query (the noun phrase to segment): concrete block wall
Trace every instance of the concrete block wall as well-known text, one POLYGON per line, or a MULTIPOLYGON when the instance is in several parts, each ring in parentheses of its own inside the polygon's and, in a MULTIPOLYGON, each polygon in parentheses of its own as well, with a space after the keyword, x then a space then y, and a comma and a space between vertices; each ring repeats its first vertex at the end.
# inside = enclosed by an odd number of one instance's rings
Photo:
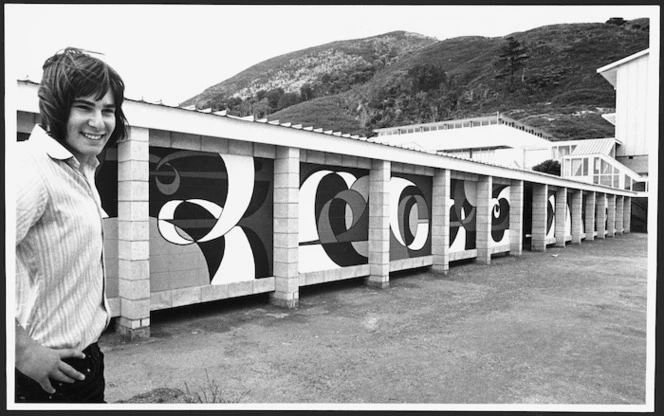
MULTIPOLYGON (((149 337, 149 311, 268 292, 270 304, 288 308, 299 306, 299 287, 353 278, 364 278, 366 286, 383 289, 388 288, 390 272, 425 267, 435 272, 446 274, 452 261, 474 257, 478 263, 490 265, 492 255, 507 249, 490 246, 492 223, 492 188, 494 184, 510 185, 509 249, 510 255, 521 256, 523 248, 524 181, 407 164, 270 145, 155 130, 134 129, 129 140, 118 145, 118 251, 119 297, 110 301, 120 304, 115 327, 128 338, 149 337), (274 160, 273 219, 273 277, 220 285, 199 285, 176 289, 151 291, 147 205, 149 201, 148 172, 149 146, 267 158, 274 160), (302 163, 365 169, 369 171, 369 218, 368 264, 304 273, 298 271, 298 244, 300 167, 302 163), (431 255, 390 261, 389 181, 394 173, 432 176, 431 214, 431 255), (476 182, 477 224, 476 249, 450 254, 450 183, 453 179, 476 182)), ((546 251, 546 229, 549 186, 535 183, 533 187, 532 251, 546 251)), ((556 188, 556 212, 564 212, 569 190, 571 202, 574 242, 580 242, 580 219, 582 191, 568 188, 556 188)), ((586 193, 586 223, 603 224, 600 213, 605 212, 598 206, 598 217, 594 219, 595 205, 604 198, 595 198, 595 193, 586 193)), ((619 215, 623 220, 623 230, 628 217, 627 198, 620 199, 621 207, 613 209, 616 227, 620 228, 619 215)), ((556 226, 556 236, 560 235, 560 228, 556 226)))
MULTIPOLYGON (((108 152, 117 160, 117 217, 106 242, 107 268, 117 279, 113 290, 117 295, 109 300, 117 331, 129 339, 144 338, 150 335, 150 311, 268 292, 271 304, 289 308, 298 306, 300 286, 364 277, 368 287, 389 288, 389 273, 399 270, 426 267, 437 273, 448 273, 451 261, 475 257, 478 263, 490 264, 492 254, 506 249, 489 246, 492 223, 491 211, 492 185, 509 185, 509 253, 516 256, 522 254, 524 231, 524 207, 532 202, 532 251, 546 251, 547 204, 550 185, 532 182, 532 201, 525 201, 525 181, 459 171, 344 154, 309 150, 271 144, 137 127, 131 127, 130 136, 108 152), (162 148, 270 159, 274 162, 272 214, 273 237, 272 276, 220 285, 202 284, 174 289, 151 284, 150 218, 149 214, 150 192, 150 146, 162 148), (300 166, 306 163, 368 170, 370 177, 368 263, 308 273, 298 272, 300 166), (390 261, 389 180, 394 173, 400 173, 432 177, 431 214, 431 255, 390 261), (450 254, 450 195, 452 179, 473 182, 477 187, 477 248, 450 254)), ((572 242, 581 243, 581 212, 585 211, 585 241, 630 232, 631 197, 599 192, 574 189, 573 184, 568 187, 556 187, 556 213, 565 213, 568 197, 572 218, 572 242)), ((19 117, 21 131, 29 132, 39 117, 19 117)), ((567 237, 558 223, 556 229, 556 244, 563 246, 565 240, 560 241, 559 236, 567 237)), ((556 222, 565 224, 564 215, 556 222)))

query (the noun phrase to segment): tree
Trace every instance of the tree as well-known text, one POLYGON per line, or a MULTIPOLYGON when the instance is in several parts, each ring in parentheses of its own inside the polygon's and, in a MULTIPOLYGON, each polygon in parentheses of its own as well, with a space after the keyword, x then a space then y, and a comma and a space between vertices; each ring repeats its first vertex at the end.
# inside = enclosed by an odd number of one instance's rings
POLYGON ((561 165, 559 161, 555 160, 547 160, 537 165, 532 168, 532 170, 540 172, 554 175, 561 176, 561 165))
POLYGON ((408 71, 408 75, 411 80, 413 92, 417 93, 421 91, 428 91, 438 89, 441 83, 447 82, 447 73, 439 67, 432 64, 425 64, 423 65, 416 65, 408 71))
POLYGON ((277 109, 278 107, 279 100, 284 93, 284 89, 279 87, 280 88, 275 88, 270 90, 265 94, 265 98, 267 99, 269 107, 273 109, 277 109))
POLYGON ((305 83, 300 89, 300 96, 302 101, 307 101, 313 98, 314 95, 313 90, 311 84, 307 83, 305 83))
POLYGON ((505 39, 505 43, 498 49, 498 56, 494 64, 494 65, 497 70, 495 77, 497 79, 508 78, 508 88, 510 92, 513 92, 515 88, 515 77, 518 72, 522 70, 522 82, 523 80, 523 71, 525 71, 526 62, 525 61, 531 57, 527 52, 526 48, 519 42, 511 36, 505 39))
POLYGON ((286 108, 296 104, 299 102, 299 96, 295 93, 285 93, 283 94, 282 94, 278 101, 277 109, 280 110, 284 108, 286 108))

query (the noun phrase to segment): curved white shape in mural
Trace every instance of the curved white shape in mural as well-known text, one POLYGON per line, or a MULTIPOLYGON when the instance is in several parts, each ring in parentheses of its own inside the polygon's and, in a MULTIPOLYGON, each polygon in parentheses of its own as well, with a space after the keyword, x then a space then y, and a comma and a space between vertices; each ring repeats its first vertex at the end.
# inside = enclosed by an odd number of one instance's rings
MULTIPOLYGON (((449 251, 452 252, 460 252, 465 251, 466 231, 464 227, 460 227, 457 234, 456 238, 450 246, 449 251)), ((461 208, 461 216, 460 220, 465 220, 466 216, 465 209, 461 208)), ((453 206, 454 200, 450 199, 450 206, 453 206)))
POLYGON ((333 173, 331 170, 322 170, 312 174, 305 180, 300 188, 299 193, 299 242, 306 242, 315 241, 319 240, 317 229, 315 214, 315 197, 320 181, 327 175, 333 173))
POLYGON ((242 228, 236 226, 225 234, 225 245, 224 254, 222 261, 211 282, 212 285, 226 284, 241 281, 254 280, 255 272, 255 264, 251 247, 245 233, 242 228))
POLYGON ((402 192, 407 186, 414 185, 412 182, 406 179, 397 177, 391 177, 389 184, 390 189, 389 200, 389 210, 390 224, 393 233, 398 242, 405 247, 406 244, 398 226, 398 216, 399 200, 402 192))
POLYGON ((571 238, 572 233, 572 229, 571 212, 569 204, 567 204, 566 207, 565 229, 565 237, 570 236, 571 238))
POLYGON ((423 248, 427 241, 429 236, 429 218, 419 219, 418 209, 419 201, 411 207, 409 212, 403 214, 407 216, 410 230, 413 232, 414 240, 407 246, 399 224, 399 204, 402 192, 409 186, 418 187, 415 183, 407 179, 399 177, 391 177, 389 184, 389 208, 390 226, 393 234, 400 244, 407 247, 412 250, 419 250, 423 248))
POLYGON ((169 221, 174 220, 174 214, 175 210, 178 206, 187 201, 177 200, 171 200, 163 205, 159 212, 158 223, 158 229, 163 238, 171 243, 179 245, 187 245, 192 244, 195 242, 193 238, 184 238, 179 231, 179 227, 169 221))
POLYGON ((228 193, 226 199, 227 203, 223 210, 223 214, 219 217, 217 222, 209 233, 199 241, 204 242, 219 238, 225 235, 239 222, 246 211, 253 195, 254 173, 254 168, 253 157, 249 156, 229 155, 223 155, 222 158, 226 167, 228 178, 228 193))
POLYGON ((299 261, 299 272, 302 273, 312 272, 324 270, 338 269, 340 266, 331 260, 321 245, 313 245, 299 246, 299 259, 306 259, 306 261, 299 261))

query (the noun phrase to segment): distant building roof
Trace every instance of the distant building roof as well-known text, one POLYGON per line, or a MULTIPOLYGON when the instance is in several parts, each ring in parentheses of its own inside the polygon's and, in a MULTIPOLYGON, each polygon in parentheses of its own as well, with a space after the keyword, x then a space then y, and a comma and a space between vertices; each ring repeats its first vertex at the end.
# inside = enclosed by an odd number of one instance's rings
POLYGON ((590 139, 580 140, 576 142, 576 147, 572 154, 573 155, 603 154, 609 156, 616 142, 614 138, 606 138, 604 139, 590 139))
POLYGON ((602 114, 602 117, 613 125, 615 126, 616 124, 616 113, 611 113, 609 114, 602 114))

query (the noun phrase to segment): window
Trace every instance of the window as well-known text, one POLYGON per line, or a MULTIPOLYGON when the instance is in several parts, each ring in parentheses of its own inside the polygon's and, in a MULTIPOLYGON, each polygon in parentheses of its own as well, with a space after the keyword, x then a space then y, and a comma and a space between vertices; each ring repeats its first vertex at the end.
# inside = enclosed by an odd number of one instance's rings
POLYGON ((583 171, 582 175, 584 176, 588 176, 588 169, 589 159, 587 158, 583 158, 583 171))
POLYGON ((572 175, 575 176, 582 176, 582 159, 576 158, 575 159, 571 159, 571 165, 572 175))

